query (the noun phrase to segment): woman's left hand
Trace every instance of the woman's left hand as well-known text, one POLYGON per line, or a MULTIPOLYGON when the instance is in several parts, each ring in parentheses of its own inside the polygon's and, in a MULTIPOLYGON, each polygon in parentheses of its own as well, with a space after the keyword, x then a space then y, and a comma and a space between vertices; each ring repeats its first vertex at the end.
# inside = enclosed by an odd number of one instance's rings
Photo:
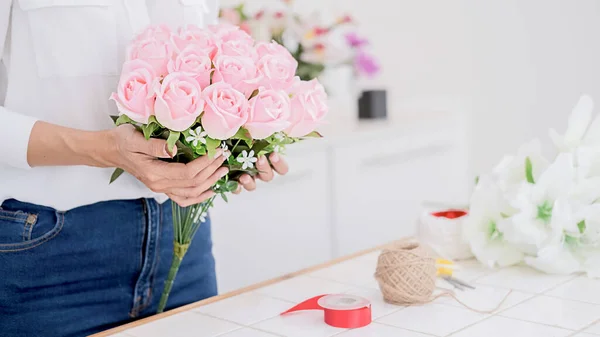
MULTIPOLYGON (((271 153, 268 160, 264 155, 258 158, 257 164, 256 166, 259 173, 256 177, 261 180, 267 182, 271 181, 274 177, 275 172, 280 175, 285 175, 289 169, 287 162, 277 153, 271 153), (269 165, 269 159, 273 166, 269 165)), ((256 182, 254 178, 247 174, 240 176, 238 189, 233 193, 238 194, 242 192, 242 188, 248 191, 252 191, 256 189, 256 182)))

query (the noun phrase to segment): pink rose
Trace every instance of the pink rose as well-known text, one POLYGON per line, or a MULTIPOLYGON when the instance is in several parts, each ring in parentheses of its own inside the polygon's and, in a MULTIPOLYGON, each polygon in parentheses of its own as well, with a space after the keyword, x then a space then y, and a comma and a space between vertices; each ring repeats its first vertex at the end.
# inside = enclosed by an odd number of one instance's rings
POLYGON ((328 111, 327 96, 323 87, 316 79, 309 81, 304 81, 296 80, 291 89, 292 93, 291 104, 291 114, 290 119, 291 125, 284 131, 291 137, 301 137, 305 136, 316 129, 319 125, 323 124, 328 111))
POLYGON ((135 40, 130 47, 128 53, 128 60, 134 60, 138 59, 143 60, 151 64, 158 76, 165 76, 168 74, 167 65, 173 54, 173 47, 169 39, 163 40, 164 35, 158 34, 153 35, 149 34, 139 36, 139 39, 135 40))
POLYGON ((155 106, 155 113, 157 121, 168 129, 175 131, 183 131, 191 127, 204 109, 205 105, 202 95, 200 86, 195 79, 182 73, 171 73, 163 79, 162 84, 156 87, 157 96, 155 106))
POLYGON ((226 82, 233 86, 235 89, 241 92, 247 97, 256 89, 258 89, 259 74, 255 64, 250 58, 241 56, 218 55, 214 61, 215 68, 213 78, 213 83, 222 82, 226 82))
POLYGON ((186 75, 195 78, 198 82, 201 88, 204 88, 210 85, 210 79, 212 71, 212 62, 207 52, 198 45, 190 44, 177 55, 175 59, 170 60, 168 64, 168 70, 170 73, 177 72, 181 72, 186 75))
POLYGON ((204 113, 201 118, 201 122, 208 135, 214 139, 226 140, 235 135, 241 126, 246 122, 248 115, 248 101, 244 94, 236 90, 229 84, 225 82, 219 82, 211 85, 203 91, 203 96, 206 102, 206 107, 204 113))
POLYGON ((260 84, 266 87, 273 89, 287 89, 293 82, 298 64, 297 62, 286 48, 275 42, 268 43, 263 42, 256 44, 256 49, 259 59, 257 66, 260 73, 264 76, 260 84))
POLYGON ((216 38, 220 40, 222 37, 232 32, 239 30, 239 27, 235 25, 229 23, 221 22, 221 23, 213 25, 209 25, 207 28, 216 38))
POLYGON ((289 120, 290 116, 290 99, 286 92, 282 90, 266 90, 261 92, 249 101, 250 106, 249 109, 248 120, 245 125, 253 138, 258 139, 263 139, 268 137, 275 133, 286 129, 290 124, 289 120))
POLYGON ((227 27, 223 30, 216 32, 218 48, 217 55, 225 55, 251 57, 255 62, 259 57, 254 47, 255 40, 246 32, 238 27, 234 29, 227 27))
POLYGON ((124 64, 116 93, 111 94, 110 99, 114 100, 120 113, 126 115, 136 122, 145 124, 148 122, 148 118, 154 114, 154 103, 155 97, 154 87, 157 82, 157 77, 151 64, 141 60, 128 61, 124 64))
POLYGON ((206 29, 203 29, 197 26, 189 25, 184 28, 179 28, 177 34, 172 34, 171 40, 177 52, 182 52, 188 45, 193 44, 204 50, 212 59, 217 51, 217 45, 214 37, 212 33, 206 29))

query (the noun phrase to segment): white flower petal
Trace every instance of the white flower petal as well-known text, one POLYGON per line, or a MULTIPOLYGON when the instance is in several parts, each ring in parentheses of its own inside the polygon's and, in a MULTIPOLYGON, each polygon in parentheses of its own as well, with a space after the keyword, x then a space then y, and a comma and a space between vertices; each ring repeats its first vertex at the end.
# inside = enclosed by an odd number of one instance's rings
POLYGON ((537 257, 525 257, 525 262, 532 267, 546 273, 555 274, 563 274, 567 275, 582 271, 582 264, 563 242, 555 245, 549 246, 542 249, 538 252, 537 257))

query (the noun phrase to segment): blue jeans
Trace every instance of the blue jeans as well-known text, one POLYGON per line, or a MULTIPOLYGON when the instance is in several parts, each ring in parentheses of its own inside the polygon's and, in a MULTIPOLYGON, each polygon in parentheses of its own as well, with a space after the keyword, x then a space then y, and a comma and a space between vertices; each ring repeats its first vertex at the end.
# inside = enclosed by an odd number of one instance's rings
MULTIPOLYGON (((14 337, 84 336, 108 329, 155 313, 172 259, 173 239, 172 216, 170 201, 160 204, 151 199, 103 202, 62 212, 46 207, 10 200, 5 201, 0 208, 0 335, 14 337)), ((183 261, 169 298, 167 309, 176 307, 216 295, 217 291, 210 225, 209 221, 202 224, 183 261)))

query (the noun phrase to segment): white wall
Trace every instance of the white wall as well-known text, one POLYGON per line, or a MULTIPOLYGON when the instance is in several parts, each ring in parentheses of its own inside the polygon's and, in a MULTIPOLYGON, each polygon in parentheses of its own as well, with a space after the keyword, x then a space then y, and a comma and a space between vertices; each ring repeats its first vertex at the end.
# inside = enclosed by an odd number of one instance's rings
MULTIPOLYGON (((336 12, 349 12, 362 23, 361 29, 372 41, 374 51, 382 62, 383 72, 376 80, 360 83, 366 87, 386 87, 389 91, 389 104, 394 118, 424 110, 460 111, 470 115, 472 174, 488 169, 497 162, 502 154, 515 150, 520 143, 535 136, 540 137, 547 143, 547 129, 551 126, 562 130, 569 112, 581 93, 587 92, 600 102, 600 0, 332 0, 296 0, 295 6, 306 13, 318 9, 325 17, 336 12)), ((275 7, 280 0, 251 0, 248 7, 257 8, 264 4, 275 7)), ((237 0, 222 0, 224 5, 237 3, 237 0)))

